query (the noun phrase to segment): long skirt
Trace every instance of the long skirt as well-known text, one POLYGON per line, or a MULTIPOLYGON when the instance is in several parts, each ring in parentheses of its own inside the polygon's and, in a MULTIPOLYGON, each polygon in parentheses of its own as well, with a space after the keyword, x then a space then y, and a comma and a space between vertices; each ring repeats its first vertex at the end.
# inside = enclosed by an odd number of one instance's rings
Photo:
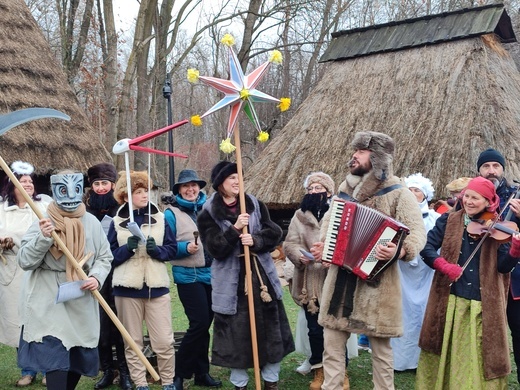
MULTIPOLYGON (((288 319, 282 301, 275 298, 274 290, 259 262, 258 267, 262 280, 267 287, 269 294, 273 298, 271 302, 264 302, 260 296, 260 281, 252 259, 251 262, 254 305, 259 362, 261 367, 268 363, 278 363, 288 354, 294 351, 294 343, 288 319)), ((218 366, 245 369, 253 367, 253 361, 250 324, 247 295, 245 293, 245 264, 241 262, 240 274, 237 295, 238 293, 237 313, 233 315, 226 315, 215 313, 213 333, 212 359, 211 363, 218 366)))
POLYGON ((464 389, 481 390, 507 389, 507 376, 491 380, 485 380, 482 353, 482 306, 480 301, 470 300, 450 295, 447 308, 446 319, 441 355, 421 351, 416 378, 416 390, 446 390, 464 389))
POLYGON ((99 370, 98 349, 96 348, 74 347, 68 350, 63 345, 59 339, 52 336, 44 336, 42 342, 26 342, 21 336, 18 352, 18 366, 35 371, 49 372, 57 370, 62 371, 70 371, 81 375, 93 377, 97 375, 99 370))

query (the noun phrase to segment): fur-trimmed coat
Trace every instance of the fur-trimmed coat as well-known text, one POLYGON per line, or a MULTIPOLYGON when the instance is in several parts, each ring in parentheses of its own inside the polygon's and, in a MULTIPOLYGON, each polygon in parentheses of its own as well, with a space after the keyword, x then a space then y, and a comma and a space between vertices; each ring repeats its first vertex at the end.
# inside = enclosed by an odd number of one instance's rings
MULTIPOLYGON (((509 254, 509 244, 501 244, 493 239, 489 238, 484 241, 480 250, 471 261, 473 264, 466 269, 460 279, 450 287, 450 280, 439 271, 435 272, 419 342, 419 346, 424 350, 438 355, 442 352, 449 294, 460 296, 466 299, 477 299, 460 294, 469 292, 461 283, 467 283, 464 276, 468 274, 478 272, 475 276, 478 280, 479 285, 472 283, 480 294, 479 299, 482 303, 482 351, 476 351, 482 355, 484 370, 484 377, 488 380, 505 376, 510 373, 509 348, 507 329, 506 308, 509 283, 509 273, 519 261, 509 254)), ((437 257, 437 250, 441 247, 441 256, 451 263, 457 263, 462 266, 469 256, 474 245, 463 247, 462 241, 472 242, 465 228, 464 221, 464 209, 442 215, 437 221, 435 226, 428 235, 427 243, 421 254, 426 264, 433 267, 433 263, 437 257)), ((469 280, 474 280, 472 275, 469 280)), ((478 241, 473 241, 476 245, 478 241)))
POLYGON ((320 263, 312 261, 305 266, 300 260, 301 254, 300 249, 309 251, 312 245, 320 239, 320 229, 321 225, 311 211, 303 211, 298 209, 291 220, 283 247, 285 253, 287 257, 295 266, 291 289, 291 294, 293 298, 300 306, 316 299, 318 304, 321 300, 321 294, 323 285, 327 272, 327 268, 320 263))
MULTIPOLYGON (((402 319, 402 305, 400 281, 396 262, 388 267, 381 275, 380 282, 376 285, 368 283, 339 267, 332 265, 329 270, 323 287, 319 319, 321 325, 328 328, 357 333, 363 333, 369 336, 382 337, 399 337, 403 334, 402 319)), ((410 229, 410 233, 404 241, 403 248, 406 252, 405 257, 400 260, 409 261, 419 254, 426 241, 426 234, 420 208, 414 195, 404 186, 380 196, 374 197, 377 192, 384 188, 397 184, 402 184, 398 177, 392 176, 383 181, 377 180, 373 170, 362 177, 349 174, 345 181, 341 183, 339 190, 352 196, 362 204, 373 208, 388 215, 404 224, 410 229)), ((330 212, 324 216, 321 230, 322 240, 328 227, 330 216, 330 212)))

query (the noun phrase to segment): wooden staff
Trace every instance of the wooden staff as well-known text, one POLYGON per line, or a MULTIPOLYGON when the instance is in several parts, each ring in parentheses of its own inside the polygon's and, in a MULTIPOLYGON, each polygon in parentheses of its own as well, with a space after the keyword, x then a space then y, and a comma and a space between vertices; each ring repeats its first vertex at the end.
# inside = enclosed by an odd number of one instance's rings
MULTIPOLYGON (((248 295, 248 302, 250 325, 252 348, 254 371, 256 389, 261 390, 260 372, 258 352, 258 346, 256 328, 256 324, 254 308, 253 290, 252 281, 252 274, 250 260, 249 246, 243 245, 244 253, 247 289, 248 295)), ((239 198, 240 212, 241 214, 246 213, 246 209, 244 183, 242 169, 242 164, 240 144, 239 126, 237 121, 237 123, 234 130, 236 151, 236 160, 239 183, 239 198)), ((242 234, 247 234, 249 229, 245 225, 242 229, 242 234)))
MULTIPOLYGON (((142 352, 118 318, 104 299, 98 290, 90 291, 94 296, 118 329, 125 340, 146 367, 149 372, 157 382, 160 378, 156 371, 146 358, 142 352)), ((46 218, 34 203, 31 197, 26 192, 3 158, 0 155, 0 166, 20 192, 33 211, 40 220, 46 218)), ((55 231, 52 231, 52 236, 58 246, 63 253, 74 268, 78 275, 83 280, 89 279, 88 277, 66 246, 55 231)))

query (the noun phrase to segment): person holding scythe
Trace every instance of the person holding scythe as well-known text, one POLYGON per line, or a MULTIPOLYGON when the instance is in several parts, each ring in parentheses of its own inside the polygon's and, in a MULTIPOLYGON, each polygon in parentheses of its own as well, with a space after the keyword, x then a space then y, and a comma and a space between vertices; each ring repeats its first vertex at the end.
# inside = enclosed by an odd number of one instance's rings
POLYGON ((216 190, 204 205, 198 216, 197 221, 202 242, 207 251, 215 258, 212 264, 212 308, 215 314, 211 364, 231 368, 230 380, 237 390, 247 388, 248 380, 247 369, 253 367, 253 357, 248 298, 246 294, 244 246, 248 246, 251 252, 250 260, 252 272, 254 311, 258 344, 258 356, 265 390, 277 390, 280 364, 284 356, 294 351, 294 342, 282 300, 282 289, 270 253, 279 243, 282 236, 281 228, 271 220, 266 206, 250 194, 246 194, 246 212, 242 213, 238 205, 238 200, 240 189, 238 175, 237 164, 226 161, 221 161, 213 167, 211 174, 212 187, 216 190), (245 234, 241 231, 246 225, 249 233, 245 234))
POLYGON ((17 260, 21 268, 27 271, 22 288, 20 315, 22 327, 18 353, 18 365, 37 371, 46 371, 47 389, 54 390, 74 389, 82 375, 93 376, 98 375, 98 352, 97 348, 100 328, 98 303, 92 294, 83 292, 97 290, 102 286, 110 270, 112 257, 109 244, 100 222, 92 215, 86 212, 82 199, 83 193, 83 174, 70 171, 64 171, 50 177, 54 200, 47 208, 48 217, 35 222, 29 229, 23 238, 22 243, 17 255, 17 260), (80 280, 77 272, 71 265, 53 237, 55 231, 88 276, 76 291, 77 298, 61 302, 57 300, 58 291, 62 292, 62 284, 80 280))

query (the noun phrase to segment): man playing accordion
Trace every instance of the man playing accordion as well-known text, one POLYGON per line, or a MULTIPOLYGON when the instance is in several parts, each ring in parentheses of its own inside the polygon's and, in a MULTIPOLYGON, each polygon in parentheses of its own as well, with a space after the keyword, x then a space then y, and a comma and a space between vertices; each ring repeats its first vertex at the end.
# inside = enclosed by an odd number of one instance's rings
MULTIPOLYGON (((372 350, 372 366, 374 389, 394 390, 394 369, 390 338, 399 336, 403 334, 401 292, 397 264, 394 262, 381 273, 376 280, 364 280, 343 268, 332 264, 324 283, 319 318, 319 322, 324 328, 324 344, 323 365, 325 378, 322 390, 334 390, 342 387, 345 367, 344 360, 346 342, 351 333, 362 333, 368 336, 372 350)), ((414 196, 393 173, 392 163, 394 150, 394 140, 386 134, 368 131, 356 133, 352 145, 355 151, 349 163, 350 172, 340 186, 339 190, 342 197, 349 196, 361 204, 375 209, 395 219, 408 227, 410 232, 400 248, 398 256, 400 260, 409 261, 419 254, 426 241, 426 235, 420 210, 414 196)), ((399 247, 394 242, 389 242, 385 245, 377 245, 375 249, 375 258, 380 261, 393 260, 399 247)), ((314 245, 311 251, 317 260, 322 259, 323 243, 319 242, 314 245)), ((328 212, 324 217, 321 231, 323 241, 328 228, 330 216, 328 212)))

